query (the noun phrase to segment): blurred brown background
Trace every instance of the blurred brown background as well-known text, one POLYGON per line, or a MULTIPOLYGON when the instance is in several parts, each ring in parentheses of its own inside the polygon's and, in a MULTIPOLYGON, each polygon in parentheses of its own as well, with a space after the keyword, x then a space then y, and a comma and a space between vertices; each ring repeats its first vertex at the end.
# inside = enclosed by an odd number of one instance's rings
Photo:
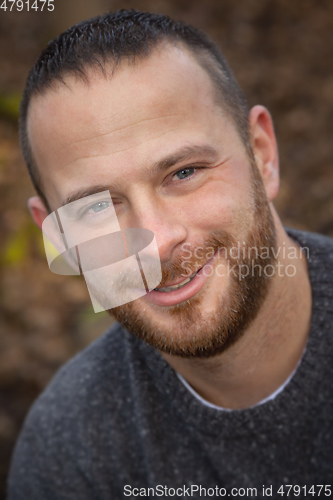
POLYGON ((90 305, 86 288, 81 278, 56 276, 49 271, 44 254, 41 235, 31 222, 25 201, 33 191, 18 148, 17 127, 18 103, 27 73, 42 47, 55 35, 78 21, 110 10, 131 7, 165 13, 193 24, 205 30, 220 44, 251 104, 260 103, 268 106, 274 118, 280 149, 282 183, 280 194, 276 204, 284 224, 333 236, 333 62, 333 2, 321 0, 209 0, 201 1, 179 0, 94 0, 55 0, 55 12, 12 12, 0 10, 0 229, 0 290, 1 304, 0 327, 0 499, 5 497, 5 480, 14 443, 29 407, 60 365, 102 333, 110 322, 106 313, 94 315, 90 305))

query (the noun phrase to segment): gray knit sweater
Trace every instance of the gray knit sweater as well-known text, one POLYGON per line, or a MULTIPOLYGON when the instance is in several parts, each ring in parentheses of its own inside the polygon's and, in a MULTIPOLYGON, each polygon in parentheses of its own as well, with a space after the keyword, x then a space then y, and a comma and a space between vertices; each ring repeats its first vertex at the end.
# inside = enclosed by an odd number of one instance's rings
MULTIPOLYGON (((281 485, 295 485, 301 487, 299 498, 318 498, 319 485, 330 485, 333 498, 333 240, 319 235, 288 230, 289 234, 302 245, 310 248, 309 268, 313 297, 312 326, 305 353, 297 371, 285 388, 275 399, 253 408, 225 412, 206 407, 189 392, 172 369, 156 351, 128 333, 118 324, 62 368, 31 409, 15 449, 9 481, 9 500, 97 499, 106 500, 147 496, 153 498, 205 498, 235 496, 236 487, 243 498, 287 498, 288 487, 279 490, 281 485), (263 495, 263 486, 272 488, 272 495, 263 495), (313 484, 315 494, 307 493, 313 484)), ((330 488, 322 488, 320 497, 329 498, 330 488)), ((297 488, 289 491, 289 498, 296 498, 297 488)))

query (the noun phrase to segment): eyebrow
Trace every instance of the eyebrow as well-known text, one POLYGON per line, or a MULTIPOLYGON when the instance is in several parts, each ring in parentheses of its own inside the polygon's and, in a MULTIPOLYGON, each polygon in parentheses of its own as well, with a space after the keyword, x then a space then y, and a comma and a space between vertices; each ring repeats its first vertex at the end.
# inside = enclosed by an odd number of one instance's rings
POLYGON ((207 160, 207 157, 212 161, 216 159, 218 155, 218 153, 212 146, 208 145, 188 145, 190 146, 185 146, 155 163, 150 166, 149 171, 152 173, 156 171, 163 171, 179 163, 184 161, 189 160, 194 157, 205 157, 207 160))
MULTIPOLYGON (((149 166, 148 171, 148 175, 152 175, 157 172, 162 172, 184 161, 193 159, 195 156, 198 161, 204 157, 206 161, 213 162, 218 158, 218 153, 216 149, 209 145, 189 145, 181 147, 181 148, 173 153, 166 156, 165 157, 149 166)), ((116 185, 114 184, 100 184, 78 190, 67 197, 61 206, 63 206, 80 199, 104 191, 117 190, 116 185)))

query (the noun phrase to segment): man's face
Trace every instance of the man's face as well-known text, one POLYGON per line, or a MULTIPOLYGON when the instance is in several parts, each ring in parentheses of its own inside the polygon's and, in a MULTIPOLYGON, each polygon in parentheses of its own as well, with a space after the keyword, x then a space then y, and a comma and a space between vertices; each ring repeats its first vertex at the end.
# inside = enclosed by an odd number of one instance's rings
MULTIPOLYGON (((253 166, 231 119, 216 101, 216 94, 207 75, 192 57, 178 49, 169 47, 156 51, 146 60, 133 65, 121 64, 112 77, 90 72, 89 84, 68 77, 65 83, 32 100, 28 123, 29 135, 34 156, 41 174, 46 197, 53 211, 73 200, 95 192, 110 191, 121 228, 145 228, 154 232, 159 250, 163 279, 159 288, 137 300, 113 310, 113 314, 131 331, 163 351, 185 356, 208 356, 222 351, 236 339, 255 316, 267 292, 269 280, 264 276, 237 277, 228 271, 229 264, 246 264, 247 260, 241 257, 234 259, 224 251, 239 244, 244 247, 274 246, 274 226, 259 174, 253 166), (182 286, 183 280, 198 271, 193 279, 182 286), (177 283, 178 289, 169 288, 177 283)), ((107 216, 108 204, 102 201, 90 216, 102 218, 107 216)))

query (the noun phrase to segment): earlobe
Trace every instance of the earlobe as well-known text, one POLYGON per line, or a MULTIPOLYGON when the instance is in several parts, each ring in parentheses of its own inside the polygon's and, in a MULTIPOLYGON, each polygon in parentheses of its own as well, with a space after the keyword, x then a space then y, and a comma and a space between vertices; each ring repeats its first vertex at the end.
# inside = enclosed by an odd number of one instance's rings
POLYGON ((34 221, 39 228, 42 229, 42 225, 44 220, 49 214, 49 212, 42 201, 38 196, 35 196, 28 199, 28 207, 34 221))
POLYGON ((278 193, 279 187, 279 165, 277 144, 272 120, 269 112, 265 107, 258 105, 252 108, 249 115, 250 129, 253 150, 256 162, 262 178, 265 188, 268 201, 274 200, 278 193))

